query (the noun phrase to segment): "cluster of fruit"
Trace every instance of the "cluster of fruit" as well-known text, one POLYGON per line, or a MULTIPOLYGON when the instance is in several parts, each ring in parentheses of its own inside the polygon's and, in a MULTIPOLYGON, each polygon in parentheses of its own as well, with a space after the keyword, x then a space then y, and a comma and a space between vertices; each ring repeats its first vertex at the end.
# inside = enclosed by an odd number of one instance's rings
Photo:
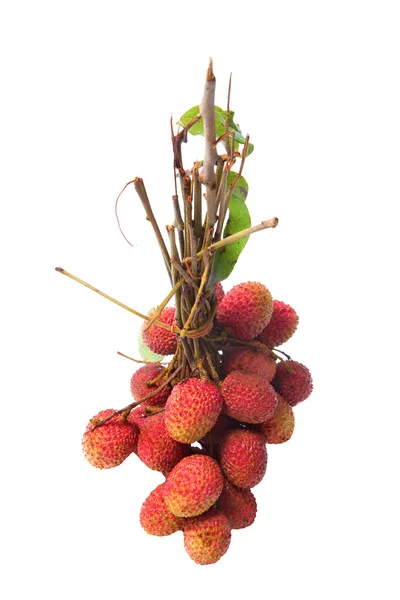
MULTIPOLYGON (((111 468, 120 464, 134 452, 146 466, 163 474, 166 480, 150 493, 141 508, 140 521, 146 533, 163 537, 182 529, 186 552, 197 564, 211 564, 219 560, 229 548, 232 529, 240 529, 251 525, 256 517, 257 505, 251 489, 262 481, 267 467, 267 444, 283 443, 291 438, 294 427, 293 407, 307 398, 312 390, 312 379, 307 367, 298 362, 278 356, 276 348, 288 340, 297 328, 298 316, 290 306, 272 298, 267 288, 260 283, 248 282, 236 286, 224 295, 221 284, 215 286, 216 315, 214 328, 208 337, 218 346, 216 370, 219 377, 211 381, 204 370, 191 371, 187 377, 174 378, 175 359, 166 366, 159 363, 145 364, 134 373, 131 380, 131 391, 135 402, 126 411, 104 410, 91 420, 83 437, 83 447, 87 460, 97 468, 111 468)), ((169 325, 167 330, 155 324, 143 330, 143 340, 152 351, 164 355, 176 354, 179 338, 174 330, 175 308, 165 308, 158 317, 159 322, 169 325)))

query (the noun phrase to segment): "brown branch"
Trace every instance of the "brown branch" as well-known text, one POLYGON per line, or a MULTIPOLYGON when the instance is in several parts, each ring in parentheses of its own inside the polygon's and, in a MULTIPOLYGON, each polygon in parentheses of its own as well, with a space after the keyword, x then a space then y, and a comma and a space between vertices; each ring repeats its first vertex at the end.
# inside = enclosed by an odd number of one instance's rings
POLYGON ((168 294, 157 308, 153 314, 152 314, 151 318, 144 328, 143 332, 147 331, 153 324, 157 320, 161 313, 168 303, 177 292, 182 284, 184 280, 183 276, 180 280, 178 280, 168 294))
POLYGON ((173 379, 176 375, 182 369, 182 365, 179 365, 169 378, 165 380, 157 389, 150 393, 140 400, 135 402, 131 403, 125 407, 114 412, 114 413, 103 420, 96 422, 91 421, 94 425, 91 432, 95 430, 96 428, 101 426, 118 415, 125 413, 127 417, 133 409, 145 401, 155 396, 167 386, 173 379))
POLYGON ((197 161, 194 166, 193 173, 193 194, 194 216, 194 227, 195 235, 198 239, 203 235, 202 220, 202 185, 199 179, 199 165, 197 161))
MULTIPOLYGON (((131 308, 105 293, 96 288, 90 284, 63 269, 59 267, 56 267, 55 271, 59 272, 84 286, 117 305, 123 308, 129 312, 147 321, 151 318, 150 317, 131 308)), ((171 330, 171 326, 161 322, 156 321, 156 325, 168 330, 169 331, 171 330)))
POLYGON ((207 248, 209 252, 215 251, 225 246, 229 245, 242 238, 250 235, 256 232, 269 228, 275 228, 278 224, 278 219, 279 218, 275 217, 267 221, 263 221, 259 224, 255 226, 247 228, 241 231, 231 235, 211 245, 207 248))
POLYGON ((134 362, 140 364, 157 364, 161 361, 153 361, 139 360, 129 356, 119 351, 117 351, 117 354, 134 362))
POLYGON ((154 231, 162 253, 169 277, 172 283, 170 257, 163 238, 152 210, 145 186, 143 180, 137 176, 134 180, 135 189, 139 196, 141 200, 146 213, 146 215, 152 226, 154 231))
POLYGON ((115 202, 115 214, 120 232, 129 245, 133 247, 133 245, 128 239, 122 230, 118 214, 118 203, 121 196, 127 187, 133 183, 135 182, 132 180, 125 184, 125 185, 119 194, 115 202))
POLYGON ((204 272, 202 276, 201 281, 196 297, 195 301, 191 309, 189 316, 184 325, 180 333, 181 337, 185 337, 189 329, 190 324, 196 312, 198 306, 205 286, 207 282, 212 262, 208 259, 204 272))
POLYGON ((208 216, 208 222, 210 226, 214 226, 216 219, 216 180, 214 168, 218 158, 215 146, 216 135, 215 120, 215 108, 214 110, 216 81, 213 71, 212 59, 210 59, 204 90, 203 98, 200 107, 200 112, 203 119, 205 143, 205 152, 201 177, 201 181, 206 187, 206 196, 208 216))

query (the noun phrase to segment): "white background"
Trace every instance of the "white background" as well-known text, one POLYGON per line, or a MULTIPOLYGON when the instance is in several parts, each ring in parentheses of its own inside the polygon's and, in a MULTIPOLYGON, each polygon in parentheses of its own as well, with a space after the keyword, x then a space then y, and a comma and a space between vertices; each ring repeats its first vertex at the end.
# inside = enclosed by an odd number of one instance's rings
MULTIPOLYGON (((398 378, 399 296, 397 292, 400 112, 398 3, 386 1, 220 2, 38 2, 3 2, 0 18, 1 70, 1 298, 2 384, 1 401, 3 578, 3 599, 135 598, 139 597, 317 599, 398 598, 399 506, 399 391, 398 378), (120 219, 135 248, 128 246, 117 229, 113 201, 126 181, 142 175, 160 224, 171 224, 170 198, 173 192, 169 122, 200 101, 208 57, 213 56, 217 81, 217 102, 224 107, 229 73, 233 72, 232 106, 244 132, 249 132, 256 149, 245 165, 253 223, 278 215, 280 227, 253 236, 225 289, 243 280, 261 280, 276 297, 296 307, 301 325, 285 350, 312 369, 315 387, 312 397, 296 409, 296 431, 290 443, 270 449, 267 477, 255 489, 259 510, 254 526, 234 533, 228 554, 216 566, 198 567, 185 554, 180 533, 159 540, 144 533, 137 522, 141 503, 163 477, 145 468, 133 455, 118 469, 102 472, 90 467, 81 454, 80 440, 88 419, 101 409, 122 407, 130 401, 129 384, 133 364, 115 354, 118 350, 135 356, 138 319, 53 271, 60 265, 143 312, 159 302, 168 292, 168 282, 148 223, 133 189, 127 191, 120 201, 120 219)), ((201 157, 202 141, 191 139, 185 158, 201 157)))

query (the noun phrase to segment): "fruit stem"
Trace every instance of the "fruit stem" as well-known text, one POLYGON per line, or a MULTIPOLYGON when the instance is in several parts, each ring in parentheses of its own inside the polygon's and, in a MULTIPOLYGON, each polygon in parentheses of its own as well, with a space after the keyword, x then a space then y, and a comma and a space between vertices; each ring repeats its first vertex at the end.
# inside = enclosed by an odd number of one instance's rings
POLYGON ((202 187, 201 183, 199 179, 199 164, 197 161, 194 166, 193 173, 193 193, 194 215, 194 233, 197 238, 201 238, 203 234, 202 221, 202 187))
POLYGON ((201 282, 197 293, 195 301, 191 309, 189 316, 184 325, 182 330, 181 330, 180 334, 182 338, 186 336, 186 334, 189 329, 190 324, 195 314, 199 304, 204 288, 209 276, 210 270, 211 261, 208 261, 206 267, 202 276, 201 282))
POLYGON ((206 79, 202 101, 200 107, 200 113, 203 119, 205 144, 205 152, 201 177, 201 181, 206 187, 206 199, 207 205, 208 225, 213 227, 216 221, 216 177, 214 167, 218 159, 218 155, 215 146, 216 137, 215 110, 214 106, 215 98, 216 79, 213 70, 213 62, 210 58, 206 79))
MULTIPOLYGON (((107 299, 128 311, 129 312, 147 321, 151 318, 147 315, 145 315, 120 302, 114 298, 103 292, 83 280, 72 274, 60 267, 56 267, 55 270, 95 292, 101 296, 107 299)), ((162 322, 156 321, 157 325, 169 331, 172 330, 170 326, 162 322)))
POLYGON ((157 388, 157 389, 150 393, 140 400, 132 403, 123 408, 116 411, 103 420, 94 422, 92 430, 93 432, 96 428, 101 426, 116 416, 125 413, 126 418, 134 408, 142 403, 147 400, 155 396, 167 386, 170 382, 182 368, 182 364, 175 369, 175 370, 170 377, 157 388))
POLYGON ((145 210, 147 219, 149 220, 152 226, 162 253, 166 267, 171 283, 172 283, 171 267, 170 262, 170 257, 163 238, 161 232, 159 228, 153 212, 151 206, 144 183, 142 178, 136 177, 133 181, 135 189, 140 199, 145 210))
MULTIPOLYGON (((157 362, 152 361, 140 360, 133 358, 119 351, 117 351, 117 353, 118 355, 126 358, 136 363, 141 364, 157 364, 157 362)), ((161 365, 161 360, 160 363, 161 365)))
POLYGON ((148 330, 151 326, 158 318, 165 307, 178 290, 182 284, 185 278, 181 278, 181 279, 177 281, 173 287, 165 298, 157 308, 143 330, 144 332, 148 330))

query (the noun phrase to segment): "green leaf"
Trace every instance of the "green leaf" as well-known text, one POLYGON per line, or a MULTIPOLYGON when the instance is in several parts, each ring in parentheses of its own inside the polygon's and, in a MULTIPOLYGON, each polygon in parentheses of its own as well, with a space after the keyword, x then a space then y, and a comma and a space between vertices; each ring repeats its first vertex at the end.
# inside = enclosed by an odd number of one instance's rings
MULTIPOLYGON (((248 236, 238 240, 229 245, 222 248, 215 253, 210 280, 212 285, 227 278, 233 270, 240 255, 248 240, 248 236)), ((229 236, 251 226, 251 221, 249 212, 245 203, 239 195, 233 195, 230 202, 229 214, 229 218, 224 231, 224 238, 229 236)))
MULTIPOLYGON (((217 138, 224 134, 225 130, 226 111, 225 111, 219 107, 215 106, 216 128, 216 134, 217 138)), ((235 148, 238 148, 239 144, 244 144, 245 138, 242 133, 239 126, 234 121, 234 111, 230 111, 229 120, 229 128, 235 131, 235 148)), ((184 127, 200 113, 200 107, 197 105, 188 110, 177 123, 180 126, 184 127)), ((192 135, 200 135, 204 136, 204 132, 203 119, 201 118, 198 122, 191 127, 189 131, 192 135)), ((254 150, 254 145, 249 143, 248 147, 247 156, 254 150)))
MULTIPOLYGON (((142 328, 140 328, 138 338, 138 347, 139 353, 142 359, 146 361, 153 362, 157 362, 161 361, 165 356, 157 354, 152 352, 148 346, 144 343, 142 335, 142 328)), ((153 307, 148 314, 154 309, 153 307)))
MULTIPOLYGON (((244 201, 246 201, 249 187, 247 182, 245 178, 241 175, 237 183, 234 191, 232 196, 238 196, 244 201)), ((231 185, 238 174, 235 172, 231 171, 228 175, 227 184, 227 188, 231 185)))

